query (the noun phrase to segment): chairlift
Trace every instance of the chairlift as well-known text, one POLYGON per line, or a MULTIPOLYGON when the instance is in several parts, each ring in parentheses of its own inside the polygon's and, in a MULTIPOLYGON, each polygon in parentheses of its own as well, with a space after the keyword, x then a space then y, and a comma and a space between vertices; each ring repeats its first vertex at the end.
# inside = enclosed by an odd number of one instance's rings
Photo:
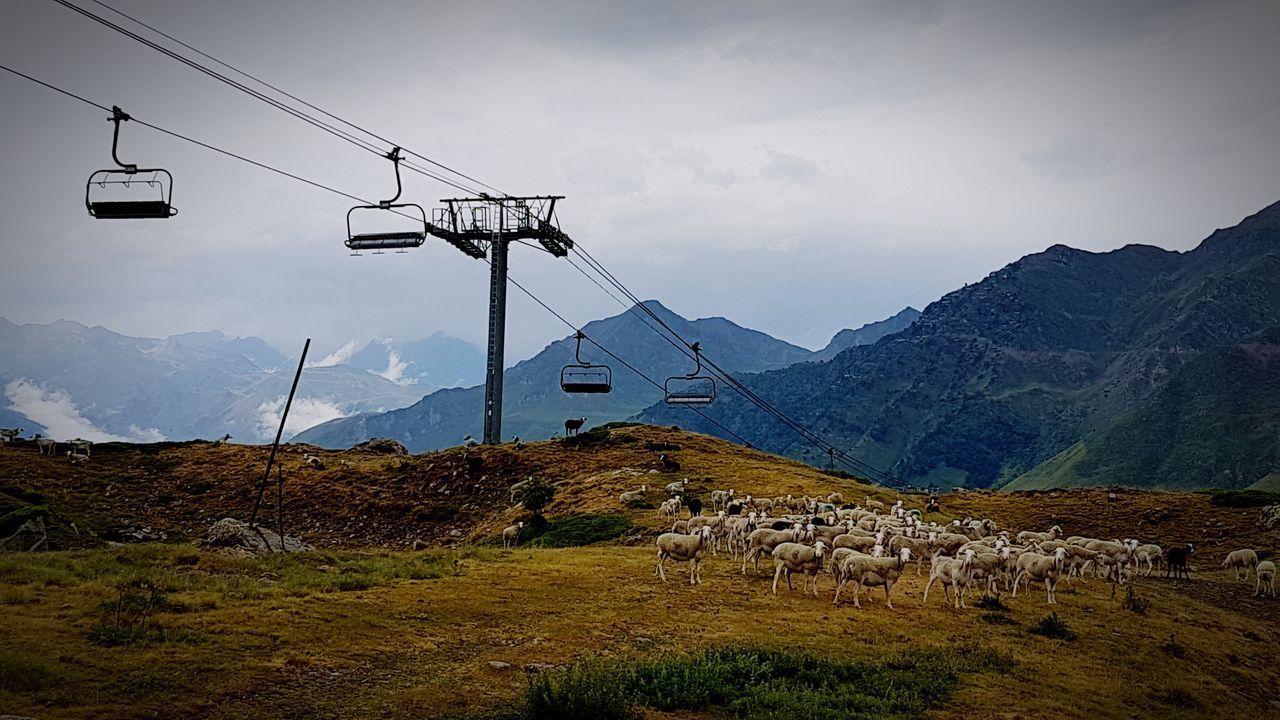
POLYGON ((577 346, 575 352, 576 363, 568 365, 562 368, 560 379, 562 390, 566 393, 598 394, 611 392, 612 385, 611 368, 606 365, 594 364, 583 361, 580 355, 581 343, 587 337, 579 330, 575 335, 577 346))
MULTIPOLYGON (((375 205, 362 205, 351 208, 347 214, 348 239, 344 244, 353 251, 413 248, 419 247, 425 242, 428 227, 425 210, 420 205, 413 203, 397 203, 402 191, 399 167, 401 148, 396 147, 385 157, 393 162, 398 190, 392 199, 380 201, 375 205), (351 216, 357 211, 395 211, 405 209, 421 217, 421 229, 393 232, 377 232, 352 234, 351 216)), ((373 254, 384 254, 379 251, 373 254)), ((417 223, 417 218, 411 218, 417 223)))
POLYGON ((177 209, 171 206, 173 178, 170 172, 161 168, 140 168, 135 164, 125 164, 120 161, 117 154, 120 123, 132 118, 117 106, 112 107, 113 114, 109 119, 114 125, 112 151, 112 160, 121 167, 94 171, 87 182, 85 201, 89 214, 96 219, 161 219, 177 215, 177 209), (121 195, 136 194, 135 184, 149 192, 155 190, 155 196, 147 199, 118 199, 121 195), (110 189, 116 193, 106 193, 110 189))
POLYGON ((665 403, 672 405, 706 405, 714 402, 716 394, 716 386, 714 378, 702 374, 700 347, 700 343, 696 342, 690 347, 694 352, 697 366, 693 372, 688 375, 671 377, 664 382, 665 403))

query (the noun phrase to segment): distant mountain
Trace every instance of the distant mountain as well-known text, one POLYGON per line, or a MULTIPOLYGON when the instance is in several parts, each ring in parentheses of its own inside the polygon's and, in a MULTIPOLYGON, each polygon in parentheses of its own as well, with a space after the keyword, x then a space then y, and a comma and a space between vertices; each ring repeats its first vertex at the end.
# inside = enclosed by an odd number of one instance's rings
POLYGON ((892 317, 879 321, 866 324, 856 329, 843 329, 836 334, 825 348, 816 352, 811 359, 817 361, 829 360, 841 352, 851 347, 873 344, 886 336, 900 332, 910 326, 922 313, 911 307, 907 307, 892 317))
MULTIPOLYGON (((229 338, 217 332, 182 334, 163 339, 137 338, 73 322, 18 325, 0 318, 0 407, 42 425, 49 436, 60 438, 151 440, 164 439, 214 438, 229 432, 236 440, 254 442, 272 436, 292 379, 291 362, 258 338, 229 338)), ((420 392, 350 366, 306 369, 289 419, 293 431, 343 415, 402 406, 420 398, 420 392)))
MULTIPOLYGON (((1197 248, 1184 254, 1135 244, 1108 253, 1092 253, 1059 245, 1026 257, 932 304, 908 328, 875 344, 852 347, 825 363, 807 363, 741 378, 754 392, 863 460, 917 484, 1034 487, 1062 484, 1113 484, 1154 487, 1246 487, 1280 471, 1275 328, 1280 327, 1280 206, 1278 202, 1229 229, 1216 231, 1197 248)), ((762 449, 817 461, 800 439, 729 391, 706 414, 762 449)), ((724 436, 720 428, 658 404, 640 413, 641 420, 662 424, 679 420, 688 428, 724 436)))
MULTIPOLYGON (((566 395, 559 387, 561 367, 574 361, 575 342, 569 337, 554 342, 534 357, 505 370, 503 431, 505 437, 544 438, 562 429, 564 418, 586 416, 592 425, 627 418, 663 397, 661 390, 589 344, 583 346, 583 358, 590 362, 608 364, 612 367, 614 388, 608 395, 566 395)), ((367 414, 329 422, 300 434, 296 440, 326 447, 347 447, 373 437, 390 437, 416 452, 457 445, 468 434, 478 437, 482 434, 483 386, 446 390, 433 393, 411 407, 380 414, 367 414)), ((685 339, 698 342, 729 371, 757 371, 784 367, 811 357, 812 352, 717 317, 688 321, 652 299, 644 304, 685 339)), ((669 376, 685 374, 693 370, 693 362, 645 325, 637 308, 619 315, 587 324, 583 331, 659 383, 669 376)))
POLYGON ((399 384, 413 384, 422 396, 439 388, 469 386, 484 382, 486 369, 486 358, 484 352, 472 343, 440 333, 436 333, 422 340, 379 339, 371 341, 349 359, 345 364, 374 373, 399 384))

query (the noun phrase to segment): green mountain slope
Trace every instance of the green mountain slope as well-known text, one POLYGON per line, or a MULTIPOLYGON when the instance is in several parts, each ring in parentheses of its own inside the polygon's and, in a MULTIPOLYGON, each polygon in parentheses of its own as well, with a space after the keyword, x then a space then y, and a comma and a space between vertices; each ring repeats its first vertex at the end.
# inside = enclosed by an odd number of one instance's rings
MULTIPOLYGON (((1261 380, 1273 366, 1257 364, 1244 342, 1280 324, 1280 202, 1226 230, 1217 231, 1194 250, 1183 254, 1135 244, 1108 253, 1090 253, 1059 245, 1020 260, 930 305, 911 326, 872 345, 847 349, 828 362, 807 363, 742 378, 752 389, 791 416, 871 464, 891 470, 907 482, 997 486, 1035 470, 1034 483, 1116 483, 1164 486, 1247 486, 1273 471, 1277 434, 1242 435, 1229 399, 1259 395, 1240 411, 1255 419, 1276 403, 1280 390, 1261 380), (1207 392, 1221 401, 1186 399, 1190 390, 1207 392), (1131 461, 1121 462, 1126 447, 1142 448, 1131 461), (1163 451, 1176 459, 1167 464, 1156 455, 1163 451)), ((816 462, 826 459, 793 433, 728 390, 707 414, 760 448, 816 462)), ((639 418, 654 423, 676 422, 679 414, 660 404, 646 409, 639 418)), ((723 435, 725 431, 695 418, 684 420, 691 429, 723 435)))

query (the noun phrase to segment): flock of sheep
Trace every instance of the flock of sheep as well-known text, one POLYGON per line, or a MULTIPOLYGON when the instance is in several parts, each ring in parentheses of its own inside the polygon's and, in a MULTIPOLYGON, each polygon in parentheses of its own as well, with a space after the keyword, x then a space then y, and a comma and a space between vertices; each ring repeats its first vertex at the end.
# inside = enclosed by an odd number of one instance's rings
MULTIPOLYGON (((688 519, 675 519, 670 531, 657 537, 657 564, 653 574, 666 582, 665 563, 689 563, 689 584, 700 584, 703 559, 725 552, 740 563, 744 576, 750 565, 758 575, 761 559, 773 564, 772 592, 776 595, 780 579, 793 589, 792 575, 802 576, 802 592, 818 595, 819 577, 829 574, 834 586, 833 604, 838 606, 842 593, 852 592, 855 607, 861 608, 860 597, 865 588, 884 588, 886 607, 892 608, 892 587, 913 562, 918 576, 929 566, 923 602, 936 585, 957 609, 966 607, 965 596, 976 590, 995 595, 1002 586, 1016 596, 1019 590, 1043 583, 1047 603, 1055 604, 1058 584, 1064 577, 1069 584, 1089 576, 1117 584, 1127 583, 1134 574, 1150 575, 1165 565, 1166 577, 1190 578, 1188 560, 1196 550, 1191 544, 1168 549, 1134 539, 1109 540, 1080 536, 1065 537, 1057 525, 1045 531, 1010 532, 988 518, 956 520, 947 525, 922 522, 922 510, 905 507, 901 499, 890 506, 866 496, 862 504, 849 504, 837 491, 823 498, 737 496, 734 490, 714 490, 710 493, 711 515, 701 514, 702 503, 684 495, 688 480, 665 486, 668 497, 658 508, 665 517, 678 517, 687 509, 688 519)), ((1276 565, 1270 560, 1260 560, 1255 550, 1238 550, 1227 555, 1222 567, 1256 576, 1254 596, 1275 595, 1276 565)), ((633 507, 646 501, 647 485, 619 495, 623 505, 633 507)))
MULTIPOLYGON (((92 441, 76 438, 60 443, 71 447, 64 453, 72 465, 79 464, 89 461, 92 441)), ((55 455, 60 442, 37 433, 31 438, 35 443, 40 454, 55 455)), ((0 441, 7 442, 20 439, 24 428, 18 428, 0 428, 0 441)))

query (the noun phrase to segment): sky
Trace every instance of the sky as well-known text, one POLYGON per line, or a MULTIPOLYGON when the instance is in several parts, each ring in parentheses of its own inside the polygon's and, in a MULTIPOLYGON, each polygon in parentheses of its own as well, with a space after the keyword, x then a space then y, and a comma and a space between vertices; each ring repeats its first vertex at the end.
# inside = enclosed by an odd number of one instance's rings
MULTIPOLYGON (((384 137, 511 194, 561 194, 560 227, 642 298, 656 298, 685 317, 723 316, 805 347, 820 348, 838 331, 926 304, 1021 257, 1058 243, 1099 252, 1138 242, 1181 251, 1280 198, 1280 82, 1279 3, 1114 1, 1032 2, 403 2, 107 0, 112 6, 384 137)), ((0 315, 18 323, 68 319, 144 337, 207 329, 261 337, 289 353, 311 336, 319 353, 372 337, 420 338, 439 331, 484 345, 489 268, 435 239, 405 255, 349 257, 343 245, 348 200, 126 122, 121 133, 121 159, 171 170, 178 216, 168 221, 95 221, 82 207, 86 178, 110 163, 111 126, 102 112, 0 71, 0 315)), ((390 164, 47 0, 7 3, 0 31, 0 63, 153 123, 363 198, 388 197, 395 183, 390 164)), ((561 259, 518 245, 511 252, 511 276, 577 325, 622 308, 561 259)), ((507 362, 529 356, 570 330, 513 286, 509 301, 507 362)), ((404 197, 430 208, 460 191, 407 172, 404 197)), ((71 0, 142 33, 91 0, 71 0)))

